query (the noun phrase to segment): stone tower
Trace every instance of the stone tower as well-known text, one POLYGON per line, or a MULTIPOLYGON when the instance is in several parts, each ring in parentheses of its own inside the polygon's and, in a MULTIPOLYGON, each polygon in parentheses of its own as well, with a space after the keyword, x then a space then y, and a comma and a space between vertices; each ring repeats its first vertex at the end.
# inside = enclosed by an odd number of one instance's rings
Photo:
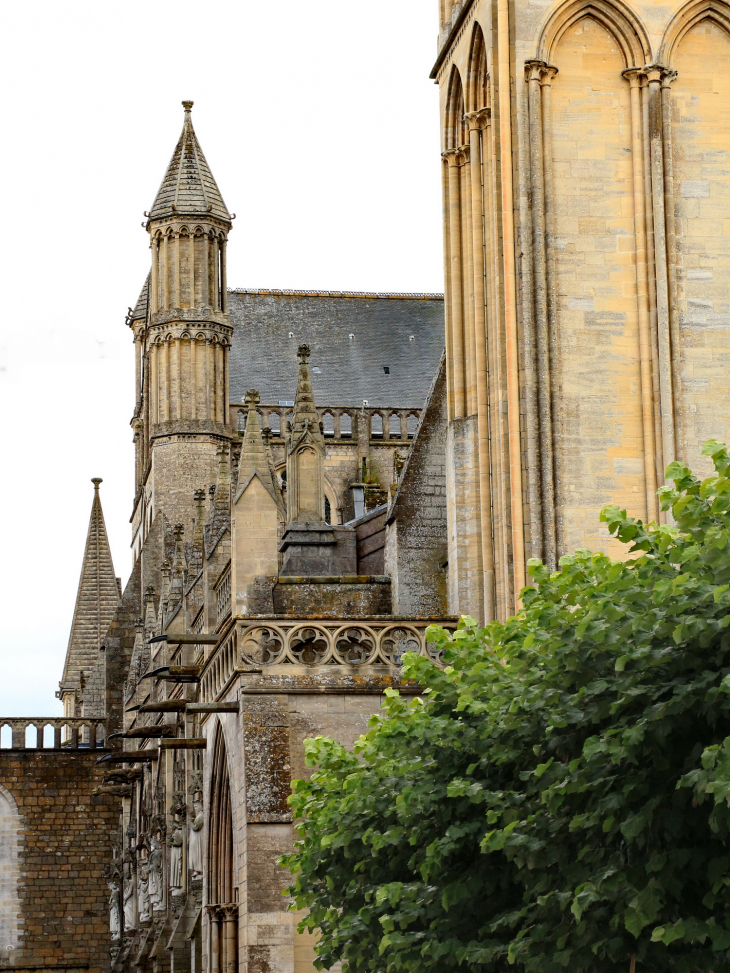
POLYGON ((152 491, 150 499, 153 518, 161 508, 171 522, 190 519, 194 491, 215 481, 217 447, 229 438, 228 421, 229 350, 232 331, 227 311, 226 244, 232 220, 195 134, 191 118, 192 101, 185 101, 183 130, 147 220, 151 250, 146 345, 146 399, 148 418, 152 491))
POLYGON ((727 372, 730 358, 728 242, 730 133, 725 109, 730 92, 730 6, 723 0, 686 0, 668 6, 649 0, 568 0, 554 4, 501 0, 440 0, 439 52, 430 76, 440 85, 446 297, 447 455, 449 611, 489 618, 511 615, 529 578, 529 558, 539 558, 554 568, 562 556, 584 546, 623 556, 623 547, 602 530, 598 516, 603 505, 616 504, 644 521, 663 521, 656 494, 669 463, 677 458, 696 469, 709 469, 700 448, 706 438, 728 439, 730 424, 727 372))

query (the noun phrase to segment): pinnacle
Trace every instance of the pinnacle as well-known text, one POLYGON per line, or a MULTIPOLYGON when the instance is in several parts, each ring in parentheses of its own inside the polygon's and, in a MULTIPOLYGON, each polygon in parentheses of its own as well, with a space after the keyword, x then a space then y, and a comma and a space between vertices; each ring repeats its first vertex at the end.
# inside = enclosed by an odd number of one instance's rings
POLYGON ((248 407, 246 425, 239 463, 236 493, 236 500, 251 478, 252 474, 257 474, 266 488, 278 502, 278 492, 274 484, 269 461, 269 455, 265 445, 256 407, 260 399, 258 391, 252 390, 246 394, 245 400, 248 407))
POLYGON ((94 494, 76 602, 62 680, 64 688, 75 689, 79 687, 81 670, 89 672, 96 665, 98 651, 116 610, 119 600, 119 594, 100 500, 99 489, 102 478, 93 478, 94 494))
POLYGON ((183 129, 165 175, 150 212, 150 219, 157 220, 169 218, 175 215, 183 216, 214 217, 230 224, 230 216, 194 131, 191 117, 192 101, 183 101, 185 111, 183 129))
POLYGON ((297 389, 293 411, 292 426, 292 432, 290 440, 290 449, 294 447, 301 439, 307 431, 315 442, 323 442, 323 438, 321 433, 319 415, 315 404, 309 372, 308 361, 311 349, 306 345, 301 345, 298 350, 298 355, 300 363, 297 389))

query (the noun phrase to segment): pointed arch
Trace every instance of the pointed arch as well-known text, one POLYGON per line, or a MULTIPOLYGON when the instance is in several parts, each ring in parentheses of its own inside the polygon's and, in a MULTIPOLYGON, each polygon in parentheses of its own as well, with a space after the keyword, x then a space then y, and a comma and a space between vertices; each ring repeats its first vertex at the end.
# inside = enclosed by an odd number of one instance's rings
POLYGON ((445 149, 450 150, 465 144, 469 140, 464 120, 465 106, 463 87, 461 77, 457 67, 453 66, 449 82, 445 120, 445 149))
POLYGON ((665 31, 660 48, 659 62, 673 69, 676 53, 682 40, 687 33, 701 22, 705 20, 710 20, 730 35, 730 5, 722 0, 694 0, 685 4, 671 20, 665 31))
POLYGON ((471 112, 478 111, 489 106, 489 97, 486 46, 482 29, 480 24, 475 22, 472 34, 467 81, 467 95, 466 99, 467 111, 471 112))
POLYGON ((207 894, 208 905, 207 912, 210 925, 208 967, 209 973, 236 973, 238 966, 238 915, 237 890, 234 884, 234 861, 233 820, 229 766, 225 739, 221 724, 217 722, 214 738, 209 815, 207 894))
POLYGON ((220 722, 216 729, 213 751, 212 774, 209 820, 210 820, 208 853, 208 902, 212 905, 225 904, 233 902, 233 837, 231 793, 226 743, 220 722))
POLYGON ((550 13, 541 33, 537 55, 538 59, 552 63, 555 49, 565 31, 584 18, 592 18, 604 27, 616 41, 622 51, 626 68, 638 66, 651 62, 651 48, 645 28, 630 8, 619 0, 564 0, 550 13))

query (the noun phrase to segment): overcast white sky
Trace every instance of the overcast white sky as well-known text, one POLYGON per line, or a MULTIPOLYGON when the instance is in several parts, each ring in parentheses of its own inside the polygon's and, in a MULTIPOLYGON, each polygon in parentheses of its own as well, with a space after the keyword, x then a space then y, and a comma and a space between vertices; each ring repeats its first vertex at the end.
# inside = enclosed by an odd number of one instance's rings
POLYGON ((0 392, 2 545, 0 549, 0 715, 51 715, 61 711, 54 697, 64 660, 92 497, 91 476, 103 476, 102 499, 117 574, 126 582, 131 566, 128 523, 134 491, 130 420, 133 404, 132 344, 123 316, 135 302, 148 268, 148 239, 140 224, 151 204, 182 127, 181 99, 194 99, 194 126, 229 209, 238 214, 229 246, 229 286, 440 292, 442 283, 437 87, 427 77, 436 53, 436 0, 170 0, 65 0, 29 0, 3 5, 0 81, 4 149, 0 161, 5 220, 0 239, 0 392))

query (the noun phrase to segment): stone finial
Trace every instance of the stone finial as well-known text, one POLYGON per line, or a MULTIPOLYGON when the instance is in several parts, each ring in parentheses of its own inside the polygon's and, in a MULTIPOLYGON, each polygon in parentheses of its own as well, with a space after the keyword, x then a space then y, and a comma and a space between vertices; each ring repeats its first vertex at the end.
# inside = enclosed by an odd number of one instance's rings
POLYGON ((311 348, 306 344, 301 344, 298 349, 298 356, 301 363, 304 364, 307 362, 311 354, 311 348))
POLYGON ((193 100, 183 100, 182 105, 185 111, 186 115, 189 115, 194 104, 193 100))
POLYGON ((247 392, 245 396, 244 402, 249 405, 249 411, 251 411, 251 408, 255 408, 260 402, 260 395, 258 391, 252 389, 247 392))
POLYGON ((205 492, 203 489, 199 489, 194 492, 193 496, 196 504, 202 504, 204 500, 205 496, 205 492))
POLYGON ((91 479, 91 481, 94 485, 95 492, 98 493, 99 489, 99 485, 103 482, 102 478, 101 478, 96 477, 91 479))

